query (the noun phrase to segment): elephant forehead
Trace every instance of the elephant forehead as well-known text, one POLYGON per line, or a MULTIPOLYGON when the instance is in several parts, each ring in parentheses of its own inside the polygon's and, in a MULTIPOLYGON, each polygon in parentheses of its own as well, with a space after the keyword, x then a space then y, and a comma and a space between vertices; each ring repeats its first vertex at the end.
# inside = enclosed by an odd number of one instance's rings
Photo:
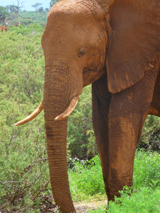
POLYGON ((87 42, 87 44, 92 43, 96 43, 94 42, 98 40, 99 38, 100 40, 100 30, 96 25, 91 22, 86 23, 82 24, 78 22, 74 22, 72 26, 71 27, 71 31, 75 32, 74 33, 74 37, 75 35, 76 39, 83 43, 83 42, 87 42))
POLYGON ((62 1, 57 2, 50 10, 48 14, 48 21, 51 19, 52 22, 54 18, 54 23, 59 20, 59 21, 63 23, 66 19, 67 21, 72 20, 74 20, 85 23, 86 22, 89 20, 95 20, 99 22, 101 19, 101 21, 104 20, 104 11, 102 7, 95 1, 90 1, 86 0, 80 1, 79 0, 65 1, 62 0, 62 1))
POLYGON ((60 1, 51 8, 48 14, 48 20, 51 19, 64 20, 62 21, 66 20, 64 18, 70 19, 75 18, 81 19, 82 17, 82 20, 84 16, 92 17, 91 11, 90 13, 86 8, 78 7, 76 6, 78 5, 72 4, 73 5, 68 4, 64 4, 61 6, 58 5, 62 2, 60 1))
POLYGON ((55 12, 63 12, 67 14, 81 14, 79 15, 86 14, 90 14, 95 15, 95 11, 96 9, 96 14, 98 10, 100 14, 104 13, 102 12, 102 8, 95 0, 94 2, 86 0, 81 1, 77 0, 71 0, 64 1, 62 0, 58 2, 50 9, 48 16, 54 13, 55 12))
POLYGON ((71 47, 74 44, 76 44, 75 47, 76 48, 76 45, 94 45, 99 45, 99 42, 104 41, 102 40, 106 39, 104 35, 106 31, 99 27, 96 23, 89 21, 88 22, 85 18, 83 21, 69 18, 64 18, 63 21, 61 19, 62 17, 56 21, 51 21, 53 22, 48 21, 44 33, 42 37, 42 46, 47 46, 51 47, 52 44, 57 46, 60 47, 60 45, 63 45, 71 47))

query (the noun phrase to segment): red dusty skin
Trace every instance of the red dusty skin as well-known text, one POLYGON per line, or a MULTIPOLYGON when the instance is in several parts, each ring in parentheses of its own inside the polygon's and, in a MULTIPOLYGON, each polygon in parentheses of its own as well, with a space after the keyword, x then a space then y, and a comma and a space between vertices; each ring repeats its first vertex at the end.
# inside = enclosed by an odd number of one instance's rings
POLYGON ((60 211, 64 213, 74 213, 75 211, 72 200, 69 187, 68 175, 67 170, 67 125, 68 117, 75 107, 78 101, 79 94, 81 94, 83 83, 81 74, 78 82, 71 76, 66 75, 66 68, 68 73, 70 73, 70 69, 67 67, 61 67, 58 62, 54 62, 54 69, 46 69, 45 75, 44 94, 44 98, 43 102, 44 108, 45 123, 47 142, 47 147, 50 177, 53 195, 56 205, 60 206, 60 211))
MULTIPOLYGON (((67 117, 66 119, 59 121, 52 121, 46 120, 45 127, 46 127, 47 142, 48 160, 49 164, 50 176, 51 183, 54 199, 56 203, 60 208, 60 211, 64 213, 68 213, 75 212, 69 188, 68 174, 67 171, 67 157, 66 149, 67 143, 66 139, 67 135, 67 117)), ((46 119, 47 119, 47 111, 45 114, 46 119)))
MULTIPOLYGON (((60 120, 55 121, 54 119, 59 115, 66 110, 67 106, 65 102, 63 97, 61 97, 56 94, 60 94, 60 91, 59 93, 51 94, 51 91, 48 92, 46 88, 44 95, 44 106, 45 124, 47 140, 48 161, 49 163, 50 177, 53 195, 56 203, 60 208, 60 211, 64 213, 68 213, 75 212, 75 211, 71 197, 69 186, 68 176, 67 169, 67 147, 66 149, 67 143, 67 118, 60 120)), ((63 89, 59 89, 57 87, 55 91, 61 90, 66 91, 63 89)))

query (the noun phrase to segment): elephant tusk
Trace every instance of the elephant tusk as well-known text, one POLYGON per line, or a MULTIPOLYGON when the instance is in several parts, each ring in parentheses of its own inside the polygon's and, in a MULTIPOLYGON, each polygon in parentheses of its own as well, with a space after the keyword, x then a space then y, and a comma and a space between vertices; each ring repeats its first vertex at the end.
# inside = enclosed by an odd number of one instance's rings
POLYGON ((44 106, 43 105, 43 100, 37 108, 36 108, 34 112, 32 112, 29 116, 22 120, 14 124, 14 126, 17 126, 22 125, 30 121, 34 118, 43 110, 44 106))
POLYGON ((69 116, 73 111, 75 108, 77 104, 79 99, 79 95, 73 98, 72 99, 68 108, 61 114, 57 116, 54 120, 57 121, 62 120, 69 116))

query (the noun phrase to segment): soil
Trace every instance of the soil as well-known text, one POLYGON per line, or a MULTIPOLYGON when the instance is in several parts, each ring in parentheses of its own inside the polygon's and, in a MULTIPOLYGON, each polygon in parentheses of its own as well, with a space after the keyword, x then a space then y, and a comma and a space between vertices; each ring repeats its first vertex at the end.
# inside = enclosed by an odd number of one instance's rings
POLYGON ((89 202, 84 203, 86 202, 80 203, 74 203, 75 209, 76 209, 76 213, 88 213, 90 209, 91 210, 97 210, 97 209, 107 205, 107 201, 105 200, 101 201, 97 201, 89 202))
MULTIPOLYGON (((93 200, 90 202, 84 202, 86 201, 80 202, 74 202, 75 210, 76 208, 76 213, 88 213, 90 209, 91 210, 96 210, 103 207, 107 205, 107 201, 105 198, 101 198, 104 200, 97 201, 93 200)), ((41 203, 39 206, 40 212, 43 213, 51 213, 49 212, 55 213, 59 213, 57 206, 54 203, 53 197, 45 195, 41 199, 41 203)), ((10 202, 6 203, 1 206, 0 207, 0 213, 20 213, 24 212, 24 213, 28 211, 29 210, 32 212, 34 209, 34 207, 37 209, 36 205, 32 207, 32 208, 23 207, 20 209, 19 210, 12 208, 12 212, 9 207, 10 206, 9 203, 10 202)))
MULTIPOLYGON (((102 200, 104 201, 99 201, 83 202, 85 201, 81 202, 74 202, 75 210, 76 208, 76 213, 88 213, 90 209, 91 210, 96 210, 100 208, 102 208, 102 207, 107 205, 107 200, 102 200)), ((46 205, 42 205, 41 208, 41 212, 44 213, 52 212, 55 213, 60 212, 56 210, 56 208, 57 210, 56 205, 50 203, 50 206, 49 204, 47 209, 46 205)))

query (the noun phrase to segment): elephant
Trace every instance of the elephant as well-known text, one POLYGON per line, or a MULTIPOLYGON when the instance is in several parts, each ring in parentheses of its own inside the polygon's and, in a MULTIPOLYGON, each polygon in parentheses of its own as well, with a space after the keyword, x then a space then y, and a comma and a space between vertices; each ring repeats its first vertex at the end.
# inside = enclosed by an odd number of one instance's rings
POLYGON ((0 31, 4 31, 2 30, 8 31, 8 30, 5 26, 5 25, 1 26, 0 27, 0 31))
POLYGON ((135 152, 142 130, 144 122, 148 114, 160 115, 160 17, 160 1, 154 0, 61 0, 54 5, 50 10, 48 14, 46 26, 43 33, 41 42, 45 58, 45 71, 44 94, 43 100, 35 111, 25 119, 16 123, 16 126, 26 123, 38 115, 44 109, 45 126, 47 143, 48 158, 52 190, 55 202, 63 213, 75 212, 69 188, 69 184, 67 170, 66 146, 67 140, 67 123, 68 117, 74 110, 78 102, 79 96, 82 92, 82 88, 92 83, 92 114, 93 126, 102 167, 103 177, 107 196, 109 201, 120 195, 119 191, 125 186, 131 187, 133 184, 133 169, 135 152))

